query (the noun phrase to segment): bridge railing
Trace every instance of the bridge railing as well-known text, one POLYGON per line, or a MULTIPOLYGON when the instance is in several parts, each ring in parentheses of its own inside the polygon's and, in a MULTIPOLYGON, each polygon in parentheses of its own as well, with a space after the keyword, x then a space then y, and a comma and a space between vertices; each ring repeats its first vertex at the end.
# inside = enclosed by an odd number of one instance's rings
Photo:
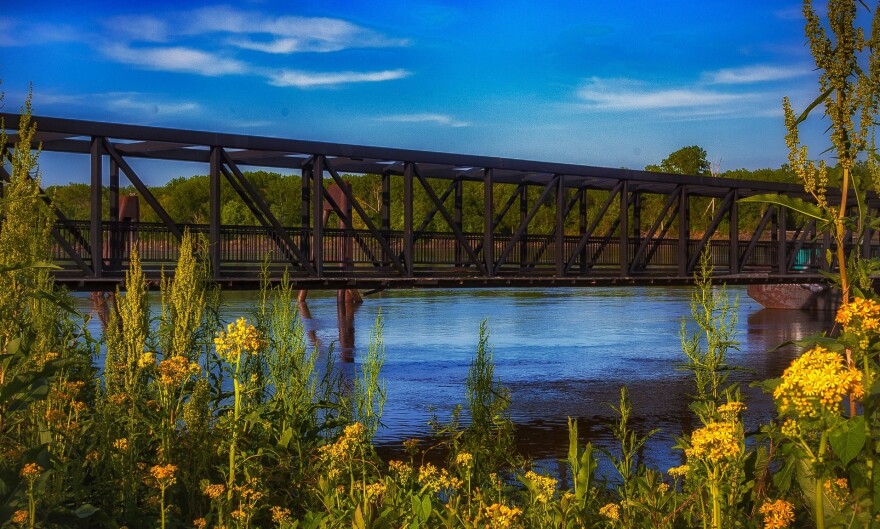
MULTIPOLYGON (((402 261, 405 248, 404 234, 399 231, 383 231, 379 233, 392 254, 387 253, 380 239, 370 231, 324 228, 322 274, 351 277, 394 274, 393 256, 402 261)), ((179 241, 164 224, 154 223, 106 222, 103 226, 103 272, 109 275, 121 275, 129 263, 132 248, 137 247, 143 267, 148 270, 171 269, 179 256, 179 241)), ((222 226, 220 232, 220 275, 255 275, 264 261, 276 269, 289 266, 292 275, 307 275, 285 249, 276 232, 269 228, 257 226, 222 226)), ((412 276, 477 276, 484 275, 483 233, 464 233, 464 241, 472 247, 476 261, 462 246, 454 234, 439 232, 418 232, 414 235, 412 276)), ((563 257, 568 265, 565 276, 612 276, 621 274, 621 243, 619 238, 590 237, 578 253, 580 237, 566 236, 563 243, 563 257)), ((553 276, 557 271, 556 239, 554 235, 530 234, 515 243, 493 273, 500 276, 553 276)), ((717 273, 766 273, 779 271, 779 242, 772 240, 761 240, 749 245, 749 241, 738 241, 738 271, 730 268, 730 241, 720 239, 708 241, 712 265, 717 273)), ((676 238, 653 240, 646 244, 640 238, 632 237, 627 240, 631 275, 680 276, 680 241, 676 238)), ((81 265, 92 261, 88 221, 71 221, 55 227, 57 242, 53 250, 54 260, 69 274, 89 275, 81 265)), ((823 265, 825 250, 820 242, 807 241, 799 244, 788 242, 785 247, 786 273, 817 273, 823 265)), ((312 259, 309 249, 313 235, 311 229, 287 228, 288 238, 312 259)), ((495 234, 493 242, 496 257, 506 250, 513 239, 512 235, 495 234)), ((691 261, 700 250, 700 241, 690 240, 687 244, 687 258, 691 261)), ((209 226, 195 224, 186 226, 188 230, 207 239, 209 226)), ((880 247, 872 247, 873 256, 880 254, 880 247)))

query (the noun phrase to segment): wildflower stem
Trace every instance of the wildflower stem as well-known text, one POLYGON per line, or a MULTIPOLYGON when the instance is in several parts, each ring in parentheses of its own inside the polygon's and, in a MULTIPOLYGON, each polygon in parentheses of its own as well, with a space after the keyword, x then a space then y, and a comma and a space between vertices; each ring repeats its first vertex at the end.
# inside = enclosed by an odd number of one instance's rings
POLYGON ((823 491, 824 485, 824 481, 820 475, 822 465, 827 443, 827 428, 822 430, 817 457, 817 463, 814 468, 815 486, 815 509, 816 525, 817 529, 825 529, 824 510, 824 495, 823 491))

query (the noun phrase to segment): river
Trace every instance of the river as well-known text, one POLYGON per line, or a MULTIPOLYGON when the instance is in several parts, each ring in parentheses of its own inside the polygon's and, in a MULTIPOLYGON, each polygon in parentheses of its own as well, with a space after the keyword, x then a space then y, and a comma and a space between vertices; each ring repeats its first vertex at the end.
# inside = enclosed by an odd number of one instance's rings
MULTIPOLYGON (((606 424, 615 419, 609 404, 616 404, 621 386, 628 386, 633 404, 633 427, 642 433, 659 428, 646 446, 644 463, 662 470, 680 464, 681 453, 671 449, 678 435, 695 427, 693 415, 688 409, 693 385, 689 374, 680 367, 685 358, 681 350, 680 332, 683 319, 690 318, 690 287, 626 287, 512 289, 412 290, 387 291, 369 297, 346 318, 338 318, 335 293, 311 292, 304 324, 311 340, 325 354, 332 350, 333 359, 348 377, 354 376, 380 309, 384 323, 385 364, 382 374, 387 386, 387 399, 377 442, 392 451, 408 438, 429 436, 432 415, 446 421, 454 406, 465 401, 464 382, 475 351, 481 322, 487 319, 497 375, 511 391, 510 415, 517 426, 517 443, 524 454, 547 465, 567 452, 567 417, 578 418, 582 437, 608 449, 614 446, 606 424)), ((832 313, 764 309, 745 295, 745 287, 728 287, 729 297, 738 303, 736 332, 739 348, 728 353, 727 362, 735 368, 729 380, 739 382, 749 408, 745 415, 745 427, 753 429, 774 416, 772 400, 748 383, 779 376, 798 351, 791 346, 776 350, 780 344, 830 329, 832 313)), ((248 315, 256 293, 225 292, 223 310, 225 319, 248 315)), ((89 311, 88 298, 83 296, 81 309, 89 311)))

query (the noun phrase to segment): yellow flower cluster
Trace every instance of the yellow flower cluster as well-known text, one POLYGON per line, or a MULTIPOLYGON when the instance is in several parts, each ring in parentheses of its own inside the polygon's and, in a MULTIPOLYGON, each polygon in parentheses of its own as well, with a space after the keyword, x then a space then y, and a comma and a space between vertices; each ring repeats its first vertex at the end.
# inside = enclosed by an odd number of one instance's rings
POLYGON ((351 456, 352 449, 362 442, 363 442, 366 429, 363 424, 357 422, 345 427, 342 435, 333 443, 322 446, 318 448, 318 453, 320 458, 331 463, 344 461, 348 460, 351 456))
POLYGON ((620 508, 618 504, 610 503, 605 505, 599 509, 599 515, 603 516, 612 520, 619 520, 620 516, 620 508))
POLYGON ((555 478, 540 475, 532 471, 528 471, 525 476, 530 481, 535 485, 536 500, 540 503, 547 503, 552 498, 556 488, 557 482, 555 478))
POLYGON ((388 462, 389 469, 397 474, 400 480, 404 480, 408 479, 414 469, 408 464, 398 460, 393 460, 388 462))
POLYGON ((16 510, 11 519, 12 523, 20 525, 24 525, 28 523, 30 518, 29 511, 25 509, 16 510))
POLYGON ((209 499, 214 500, 218 498, 224 494, 226 490, 225 485, 221 484, 206 484, 208 483, 202 485, 202 491, 209 499))
POLYGON ((35 480, 41 473, 41 468, 38 464, 34 463, 28 463, 21 468, 20 475, 21 477, 30 480, 35 480))
POLYGON ((737 425, 732 422, 727 421, 723 422, 711 422, 704 427, 694 431, 691 437, 691 447, 686 449, 685 453, 688 459, 696 459, 711 463, 716 463, 739 456, 742 450, 741 443, 741 437, 737 425))
POLYGON ((513 527, 518 520, 522 513, 521 509, 514 507, 508 507, 505 505, 496 503, 486 507, 486 515, 490 523, 489 527, 493 529, 507 529, 513 527))
POLYGON ((461 466, 468 467, 472 464, 473 460, 473 455, 467 452, 462 452, 457 454, 455 459, 456 465, 461 466))
POLYGON ((450 476, 446 469, 438 469, 433 465, 429 463, 419 467, 419 472, 418 481, 427 490, 436 493, 443 489, 454 491, 461 488, 464 483, 458 478, 450 476))
POLYGON ((382 495, 384 495, 387 490, 387 485, 383 483, 379 482, 368 484, 364 486, 360 482, 354 484, 354 490, 364 490, 364 495, 367 500, 378 501, 382 495))
POLYGON ((228 324, 226 332, 220 332, 214 340, 216 351, 219 356, 228 362, 237 362, 243 352, 255 354, 263 347, 263 340, 258 330, 252 325, 247 323, 246 318, 239 318, 236 322, 228 324))
POLYGON ((743 402, 733 401, 718 407, 717 411, 724 419, 729 421, 735 419, 745 411, 747 407, 743 402))
POLYGON ((862 335, 880 330, 880 303, 869 299, 856 297, 850 302, 840 307, 836 316, 836 322, 841 324, 847 329, 862 335))
POLYGON ((681 466, 669 468, 668 472, 669 476, 675 478, 679 477, 684 478, 690 470, 688 465, 681 465, 681 466))
POLYGON ((158 366, 159 378, 159 382, 166 387, 175 387, 179 386, 191 376, 198 374, 200 372, 200 368, 198 364, 190 361, 186 358, 182 356, 175 356, 163 360, 158 366))
POLYGON ((838 413, 840 404, 846 394, 850 394, 855 398, 859 398, 865 393, 861 382, 862 376, 860 371, 846 366, 844 358, 839 354, 817 346, 793 361, 783 374, 782 381, 774 391, 774 396, 782 413, 792 412, 803 417, 816 418, 826 412, 838 413))
POLYGON ((793 506, 790 502, 780 499, 770 502, 766 502, 761 506, 760 511, 763 517, 765 529, 783 529, 789 526, 795 519, 793 506))
POLYGON ((156 355, 152 352, 143 352, 138 359, 137 364, 139 368, 144 369, 155 366, 155 361, 156 355))
POLYGON ((200 518, 194 519, 193 522, 193 526, 197 529, 204 529, 207 525, 207 521, 205 518, 201 517, 200 518))
POLYGON ((129 446, 128 438, 121 438, 113 441, 112 445, 114 449, 115 449, 121 452, 123 451, 127 451, 129 446))
POLYGON ((176 466, 172 464, 167 464, 165 465, 156 465, 150 468, 150 473, 157 482, 160 488, 166 488, 174 484, 176 480, 175 474, 177 470, 176 466))
POLYGON ((292 523, 291 513, 290 509, 277 506, 273 506, 270 510, 272 519, 273 522, 278 525, 288 525, 292 523))
POLYGON ((825 490, 826 495, 838 503, 842 503, 845 502, 848 495, 848 480, 844 478, 837 478, 839 479, 825 481, 823 486, 825 490))
POLYGON ((781 427, 781 433, 791 438, 798 438, 802 435, 802 431, 799 423, 792 419, 786 419, 781 427))

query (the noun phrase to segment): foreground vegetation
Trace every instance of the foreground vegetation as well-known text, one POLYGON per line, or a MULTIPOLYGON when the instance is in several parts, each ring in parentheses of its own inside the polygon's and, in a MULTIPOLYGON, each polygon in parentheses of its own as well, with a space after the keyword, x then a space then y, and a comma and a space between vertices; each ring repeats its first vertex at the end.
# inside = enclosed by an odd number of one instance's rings
MULTIPOLYGON (((265 289, 253 313, 230 323, 218 321, 218 290, 209 282, 201 243, 186 235, 174 277, 162 281, 160 313, 149 314, 145 283, 135 251, 123 293, 118 293, 101 343, 92 338, 65 294, 54 287, 47 264, 52 213, 40 197, 29 108, 25 107, 16 148, 6 155, 13 172, 4 190, 0 256, 0 524, 12 527, 116 527, 443 528, 583 527, 686 528, 880 527, 880 302, 868 286, 878 265, 839 244, 836 252, 843 303, 836 316, 838 336, 812 338, 780 378, 762 383, 777 403, 778 417, 754 432, 744 431, 739 387, 727 381, 726 351, 735 346, 735 311, 724 290, 710 286, 707 259, 694 290, 691 325, 682 327, 683 359, 694 380, 692 410, 698 426, 678 439, 684 465, 660 471, 640 465, 638 455, 647 438, 630 428, 631 405, 622 388, 611 430, 618 444, 606 452, 581 443, 575 421, 569 421, 568 481, 536 471, 513 451, 514 429, 507 414, 510 395, 495 375, 487 327, 482 327, 464 389, 463 407, 428 443, 408 442, 406 458, 387 462, 378 456, 371 440, 380 424, 385 392, 381 377, 384 354, 380 319, 352 386, 343 383, 331 361, 323 362, 305 343, 289 285, 265 289), (600 457, 610 463, 611 475, 596 476, 600 457)), ((858 155, 867 155, 868 176, 880 175, 872 134, 880 84, 880 64, 871 53, 866 72, 853 57, 880 42, 880 19, 869 39, 855 27, 856 2, 837 0, 829 4, 829 25, 836 39, 829 40, 810 3, 806 1, 807 32, 822 75, 822 94, 814 106, 825 104, 840 165, 840 187, 853 186, 859 214, 850 216, 845 192, 840 204, 830 205, 825 194, 832 172, 808 160, 797 136, 798 119, 786 105, 791 164, 815 198, 815 205, 782 197, 763 197, 821 221, 840 244, 849 232, 857 241, 880 222, 862 210, 868 183, 855 169, 858 155)))

